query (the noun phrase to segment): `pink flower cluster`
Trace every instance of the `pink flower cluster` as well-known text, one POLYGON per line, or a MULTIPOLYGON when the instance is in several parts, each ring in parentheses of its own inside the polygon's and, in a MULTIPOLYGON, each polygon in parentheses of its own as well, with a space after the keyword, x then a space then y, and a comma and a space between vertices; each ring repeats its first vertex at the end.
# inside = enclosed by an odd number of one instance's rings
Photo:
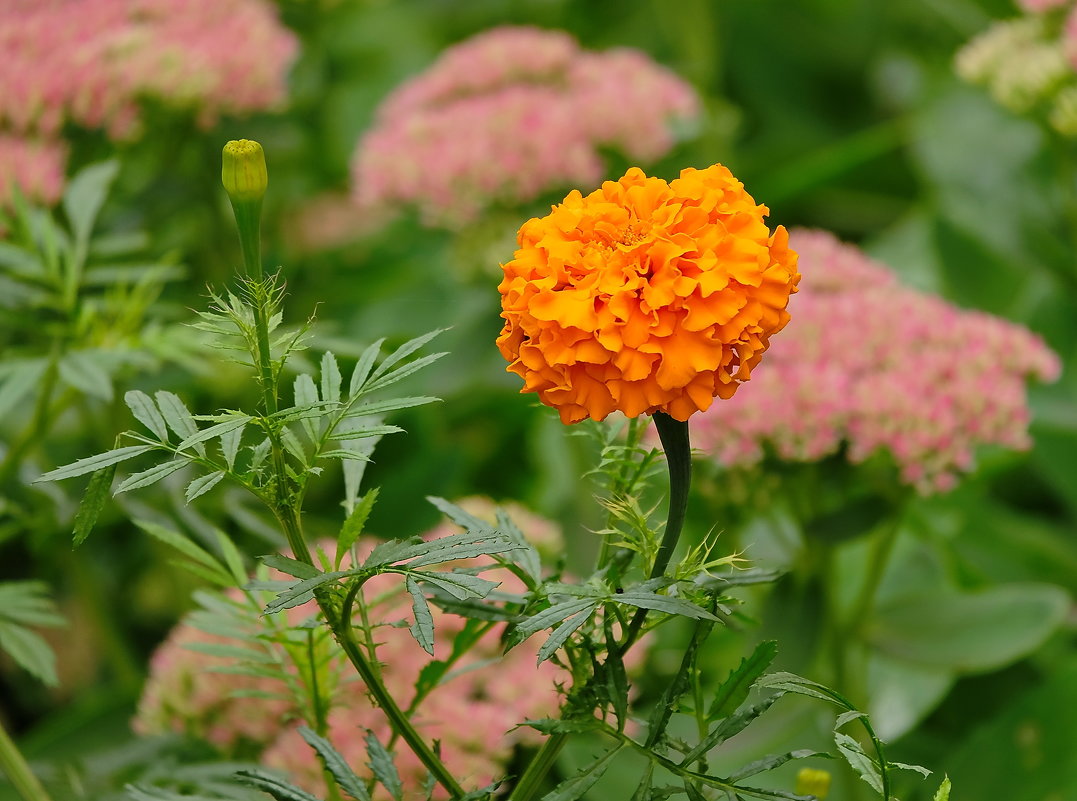
POLYGON ((425 72, 399 88, 378 110, 376 125, 359 142, 354 160, 355 197, 360 208, 369 211, 402 205, 417 207, 428 223, 454 226, 475 219, 487 205, 499 202, 526 202, 551 189, 597 183, 604 173, 598 146, 618 148, 634 161, 654 160, 673 146, 672 120, 695 118, 699 102, 689 85, 639 51, 622 49, 599 53, 585 51, 566 33, 527 27, 502 27, 489 30, 449 49, 425 72))
POLYGON ((903 481, 928 494, 952 488, 959 473, 971 467, 975 447, 986 443, 1020 450, 1030 445, 1025 380, 1030 377, 1053 381, 1060 372, 1059 360, 1038 337, 1022 327, 985 313, 961 310, 934 296, 903 287, 883 265, 873 262, 860 251, 823 231, 794 231, 790 244, 800 255, 803 278, 798 295, 790 302, 791 320, 784 335, 775 341, 759 369, 735 397, 694 418, 695 443, 725 465, 747 465, 760 461, 768 444, 781 459, 811 461, 835 452, 846 442, 851 461, 862 461, 881 449, 889 453, 897 464, 903 481))
POLYGON ((49 204, 57 202, 63 192, 66 148, 58 142, 32 140, 0 133, 0 206, 6 205, 11 199, 13 186, 29 199, 49 204))
MULTIPOLYGON (((173 106, 195 110, 199 124, 209 126, 222 114, 247 112, 271 107, 285 99, 285 74, 297 50, 296 38, 281 26, 271 4, 262 0, 6 0, 0 7, 0 130, 23 138, 59 141, 65 122, 104 131, 115 140, 130 140, 139 134, 141 123, 139 101, 150 96, 173 106)), ((11 172, 0 172, 0 185, 10 179, 11 172)))
POLYGON ((1067 5, 1072 1, 1070 0, 1018 0, 1018 5, 1023 9, 1035 13, 1041 13, 1067 5))
MULTIPOLYGON (((139 733, 175 731, 208 740, 229 756, 259 757, 265 765, 287 772, 295 782, 317 794, 325 792, 325 777, 317 757, 297 733, 303 715, 282 681, 213 671, 234 665, 236 660, 189 649, 227 642, 182 622, 155 655, 134 725, 139 733)), ((502 655, 501 627, 493 628, 454 666, 450 675, 420 703, 412 721, 428 741, 439 740, 444 761, 465 786, 482 787, 501 776, 516 743, 538 741, 537 733, 527 728, 512 728, 526 719, 556 716, 560 700, 559 684, 569 681, 567 672, 548 661, 537 667, 535 657, 542 638, 534 638, 502 655)), ((377 652, 387 688, 406 710, 421 670, 433 659, 416 643, 406 625, 412 622, 411 601, 398 576, 385 575, 369 580, 363 589, 377 623, 377 652)), ((329 669, 337 681, 327 735, 357 773, 369 775, 364 738, 370 730, 386 745, 392 734, 382 712, 376 708, 342 655, 334 650, 329 669)), ((551 522, 510 506, 510 516, 540 550, 559 547, 560 533, 551 522)), ((409 798, 420 798, 426 770, 406 746, 396 745, 394 755, 409 798)), ((465 620, 433 608, 436 659, 446 659, 465 620)), ((486 499, 468 499, 460 504, 477 516, 493 520, 494 505, 486 499)), ((522 589, 511 572, 493 569, 482 575, 503 582, 499 589, 510 592, 522 589)), ((424 536, 430 540, 456 532, 460 529, 445 523, 424 536)), ((288 616, 297 622, 315 611, 302 606, 288 616)), ((359 551, 369 551, 374 542, 361 543, 359 551)), ((252 626, 260 619, 252 612, 252 626)))

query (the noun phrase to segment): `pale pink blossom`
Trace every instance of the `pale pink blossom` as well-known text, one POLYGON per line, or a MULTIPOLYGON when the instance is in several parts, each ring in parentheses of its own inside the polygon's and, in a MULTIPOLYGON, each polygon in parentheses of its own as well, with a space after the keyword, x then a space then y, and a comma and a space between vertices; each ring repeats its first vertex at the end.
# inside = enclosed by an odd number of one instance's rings
POLYGON ((881 450, 892 455, 903 481, 926 493, 946 491, 953 486, 959 474, 972 468, 975 448, 990 444, 1018 450, 1029 447, 1026 379, 1054 380, 1060 372, 1060 361, 1037 336, 1022 327, 986 313, 959 309, 937 297, 900 286, 893 274, 855 248, 822 231, 794 231, 790 246, 799 252, 802 278, 799 294, 790 301, 791 320, 784 335, 773 344, 763 362, 733 399, 717 404, 693 420, 694 442, 724 465, 749 465, 761 460, 768 445, 781 460, 812 461, 834 453, 845 443, 851 461, 858 462, 881 450))
POLYGON ((63 190, 66 147, 58 142, 32 139, 0 133, 0 206, 7 205, 11 201, 12 188, 16 187, 26 199, 46 204, 52 204, 59 200, 63 190))
POLYGON ((584 51, 567 33, 526 27, 503 27, 487 31, 449 49, 428 70, 400 87, 378 109, 376 125, 360 140, 354 159, 354 191, 358 207, 366 213, 387 207, 414 206, 428 223, 451 226, 471 221, 492 204, 525 202, 555 188, 598 183, 604 170, 598 147, 615 147, 636 161, 657 159, 673 146, 672 122, 693 119, 700 111, 697 96, 687 84, 640 52, 624 48, 600 53, 584 51))
POLYGON ((1017 0, 1017 5, 1024 10, 1035 13, 1042 13, 1057 8, 1069 5, 1073 0, 1017 0))

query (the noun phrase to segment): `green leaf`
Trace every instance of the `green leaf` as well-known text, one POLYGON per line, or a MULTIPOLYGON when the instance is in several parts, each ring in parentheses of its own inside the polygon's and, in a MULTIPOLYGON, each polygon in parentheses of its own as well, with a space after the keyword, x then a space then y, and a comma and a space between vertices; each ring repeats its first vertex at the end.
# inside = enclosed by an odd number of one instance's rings
POLYGON ((622 746, 618 745, 605 753, 571 777, 562 782, 553 790, 544 796, 542 801, 577 801, 601 778, 622 746))
POLYGON ((773 689, 783 692, 789 692, 837 704, 846 710, 854 710, 852 704, 839 693, 823 685, 788 672, 778 672, 763 677, 757 682, 760 687, 773 689))
POLYGON ((185 502, 189 504, 197 498, 211 490, 218 483, 225 477, 226 473, 223 471, 217 471, 193 480, 187 487, 185 493, 185 502))
POLYGON ((308 563, 299 561, 279 554, 260 556, 261 561, 269 568, 277 570, 295 578, 307 579, 316 577, 323 574, 316 567, 308 563))
POLYGON ((355 506, 343 524, 338 535, 334 566, 339 568, 344 555, 350 550, 361 534, 378 496, 378 488, 373 488, 366 493, 355 506))
POLYGON ((151 445, 138 445, 119 448, 79 460, 73 463, 57 468, 38 477, 34 482, 55 481, 78 476, 97 471, 130 459, 154 449, 151 445))
POLYGON ((720 620, 716 616, 699 606, 683 599, 639 590, 629 590, 623 593, 612 596, 611 601, 628 605, 686 617, 691 619, 720 620))
POLYGON ((68 184, 62 200, 64 210, 80 248, 85 253, 95 221, 108 193, 110 187, 118 172, 119 164, 114 159, 86 167, 74 176, 68 184))
POLYGON ((188 538, 177 532, 158 524, 145 520, 135 519, 135 524, 144 531, 160 541, 176 550, 204 569, 197 573, 206 577, 213 576, 211 580, 224 586, 235 586, 230 573, 215 557, 188 538))
POLYGON ((23 399, 38 385, 39 381, 45 370, 45 366, 42 362, 34 360, 20 365, 9 372, 7 377, 0 389, 0 419, 4 418, 11 410, 17 408, 23 399))
POLYGON ((244 428, 240 427, 221 435, 220 447, 229 470, 234 470, 235 462, 241 443, 244 428))
POLYGON ((278 777, 265 771, 257 769, 247 769, 238 771, 235 775, 237 780, 242 783, 260 790, 268 794, 278 801, 320 801, 316 797, 278 777))
POLYGON ((406 587, 412 598, 412 606, 415 622, 410 628, 411 633, 420 646, 432 656, 434 655, 434 621, 427 600, 422 590, 413 578, 409 576, 406 582, 406 587))
MULTIPOLYGON (((180 398, 171 392, 161 390, 154 394, 159 408, 170 429, 182 440, 194 436, 198 433, 198 428, 190 412, 180 398)), ((199 443, 195 445, 195 450, 201 455, 205 456, 205 450, 203 444, 199 443)))
POLYGON ((166 423, 153 400, 146 393, 136 390, 125 392, 124 400, 137 420, 141 422, 163 443, 168 442, 168 433, 166 423))
POLYGON ((446 329, 437 329, 410 340, 399 347, 383 361, 371 375, 371 384, 376 383, 377 379, 387 374, 388 370, 395 364, 406 358, 444 331, 446 329))
POLYGON ((435 496, 427 496, 427 500, 437 508, 454 523, 469 531, 480 532, 488 532, 494 530, 493 526, 487 521, 468 512, 461 507, 450 502, 443 498, 435 496))
POLYGON ((951 781, 948 776, 944 776, 943 780, 932 801, 949 801, 949 799, 951 788, 951 781))
POLYGON ((865 782, 869 784, 878 794, 883 795, 883 783, 878 764, 866 754, 858 742, 851 737, 841 732, 836 731, 834 735, 835 743, 839 751, 849 764, 865 782))
POLYGON ((304 579, 291 585, 286 590, 279 593, 265 608, 264 613, 268 615, 290 608, 301 605, 311 599, 313 590, 343 577, 354 574, 348 571, 331 571, 333 572, 320 573, 312 578, 304 579))
POLYGON ((541 582, 542 574, 541 559, 537 551, 503 509, 498 508, 496 513, 497 525, 498 529, 511 539, 518 546, 513 554, 512 559, 523 569, 536 585, 541 582))
MULTIPOLYGON (((312 377, 308 374, 302 373, 296 377, 293 386, 296 407, 312 407, 319 402, 318 391, 312 377)), ((319 424, 312 418, 302 418, 302 425, 311 443, 316 444, 319 438, 319 424)))
POLYGON ((697 783, 686 779, 684 782, 684 789, 689 801, 708 801, 697 783))
POLYGON ((738 667, 732 671, 719 688, 708 711, 708 721, 733 714, 747 698, 751 688, 773 661, 777 653, 777 643, 773 641, 764 641, 758 645, 750 656, 743 659, 738 667))
POLYGON ((382 389, 403 379, 445 356, 447 352, 442 352, 429 355, 408 363, 397 369, 369 382, 364 388, 364 392, 371 392, 382 389))
POLYGON ((409 572, 417 580, 429 583, 443 590, 458 600, 472 597, 483 598, 491 592, 499 583, 464 573, 450 572, 439 573, 422 571, 409 572))
POLYGON ((743 706, 734 714, 721 720, 696 747, 691 750, 684 758, 682 764, 686 766, 719 745, 742 731, 763 713, 769 709, 780 696, 776 694, 763 699, 757 703, 749 706, 743 706))
POLYGON ((830 754, 809 749, 801 749, 779 754, 772 754, 761 758, 745 765, 728 776, 728 781, 734 783, 759 773, 774 769, 790 761, 812 757, 827 758, 832 758, 830 754))
POLYGON ((107 402, 112 400, 114 392, 111 378, 94 357, 93 352, 87 351, 73 351, 64 355, 59 364, 59 376, 67 384, 73 388, 88 395, 97 397, 107 402))
POLYGON ((247 581, 248 577, 242 556, 232 540, 225 532, 219 529, 215 529, 215 534, 225 562, 237 586, 243 586, 247 581))
POLYGON ((148 469, 132 475, 125 479, 116 489, 115 494, 119 494, 124 492, 149 486, 186 467, 189 463, 186 459, 180 458, 158 464, 148 469))
POLYGON ((1071 602, 1068 593, 1055 585, 1027 583, 997 586, 977 593, 919 592, 915 595, 890 600, 878 609, 868 630, 868 638, 879 650, 891 656, 921 665, 967 672, 993 670, 1009 664, 1036 650, 1065 621, 1071 602))
POLYGON ((570 636, 587 622, 596 608, 592 606, 561 622, 543 644, 537 655, 537 662, 540 664, 553 656, 559 648, 563 646, 570 636))
POLYGON ((361 355, 351 376, 349 390, 349 397, 355 396, 366 382, 371 370, 384 342, 384 337, 369 345, 361 355))
POLYGON ((74 518, 73 533, 73 547, 77 547, 82 544, 93 530, 108 498, 115 474, 117 465, 114 464, 94 472, 83 494, 74 518))
POLYGON ((605 672, 606 676, 606 693, 613 708, 619 731, 623 731, 628 715, 629 683, 616 633, 614 629, 612 616, 606 615, 603 622, 606 645, 605 672))
POLYGON ((306 726, 300 726, 298 730, 300 734, 304 739, 317 753, 326 769, 333 777, 338 786, 357 801, 370 801, 370 796, 364 783, 347 764, 344 758, 333 746, 329 741, 322 737, 306 726))
MULTIPOLYGON (((206 441, 244 427, 254 419, 250 416, 244 415, 236 415, 229 419, 193 433, 181 441, 176 447, 177 451, 182 451, 206 441)), ((200 453, 204 454, 204 449, 200 453)))
POLYGON ((401 782, 391 754, 383 747, 372 731, 368 731, 365 741, 370 767, 377 780, 387 789, 395 801, 400 801, 403 790, 401 782))
POLYGON ((333 354, 327 351, 323 356, 321 363, 321 397, 323 401, 340 402, 342 378, 338 365, 333 354))
POLYGON ((402 409, 415 407, 432 403, 441 402, 441 398, 426 396, 411 396, 413 397, 393 398, 368 402, 356 405, 349 409, 345 417, 377 415, 402 409))
POLYGON ((551 627, 557 623, 589 607, 594 608, 597 604, 596 599, 574 599, 555 604, 518 624, 515 635, 522 640, 540 630, 551 627))
POLYGON ((371 461, 369 456, 357 451, 340 449, 331 449, 319 453, 317 457, 321 459, 332 458, 339 459, 346 463, 351 462, 359 462, 366 463, 371 461))
POLYGON ((0 621, 0 649, 7 653, 16 663, 48 686, 56 686, 58 682, 55 667, 55 656, 45 640, 39 635, 23 626, 8 622, 0 621))
POLYGON ((341 441, 361 439, 373 437, 380 437, 388 434, 404 432, 404 429, 391 425, 381 425, 351 430, 336 430, 327 438, 332 441, 341 441))

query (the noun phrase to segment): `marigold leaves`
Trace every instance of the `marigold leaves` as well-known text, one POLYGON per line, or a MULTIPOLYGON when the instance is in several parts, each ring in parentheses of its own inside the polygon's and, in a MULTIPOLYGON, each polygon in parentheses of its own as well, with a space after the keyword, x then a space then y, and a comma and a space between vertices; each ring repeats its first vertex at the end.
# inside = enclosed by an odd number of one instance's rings
POLYGON ((37 385, 45 369, 44 363, 40 361, 35 361, 21 364, 10 372, 0 388, 0 417, 5 416, 9 410, 15 408, 37 385))
POLYGON ((514 561, 519 565, 532 580, 532 589, 541 581, 542 575, 541 559, 537 551, 503 509, 498 508, 496 512, 497 526, 499 530, 512 539, 518 546, 513 556, 514 561))
POLYGON ((235 776, 238 781, 262 791, 271 796, 277 801, 320 801, 316 797, 282 779, 271 773, 258 769, 245 769, 236 772, 235 776))
POLYGON ((412 354, 447 329, 436 329, 425 334, 407 341, 382 361, 370 376, 371 387, 364 388, 370 391, 380 378, 388 374, 389 368, 412 354))
POLYGON ((377 488, 372 488, 360 499, 346 519, 338 535, 334 563, 334 567, 339 568, 344 556, 352 547, 362 533, 368 518, 376 502, 379 492, 377 488))
POLYGON ((154 449, 152 445, 137 445, 118 448, 99 454, 81 459, 48 472, 35 479, 34 483, 61 480, 91 473, 133 458, 154 449))
POLYGON ((241 554, 229 536, 223 530, 215 529, 216 538, 225 562, 235 581, 237 586, 242 586, 246 584, 248 579, 247 572, 241 554))
POLYGON ((380 437, 389 434, 400 433, 405 430, 395 425, 379 425, 353 430, 335 431, 327 438, 332 441, 346 441, 376 437, 380 437))
POLYGON ((351 377, 349 387, 349 397, 354 397, 363 387, 369 376, 384 340, 383 338, 377 340, 365 349, 358 360, 351 377))
POLYGON ((353 406, 344 414, 345 418, 382 414, 393 411, 420 406, 432 403, 442 402, 440 398, 429 396, 409 396, 411 397, 393 398, 367 402, 353 406))
POLYGON ((537 655, 537 663, 540 664, 550 658, 567 642, 569 638, 589 620, 595 608, 586 609, 563 621, 556 627, 540 648, 537 655))
POLYGON ((243 427, 239 427, 221 435, 220 440, 221 451, 229 470, 234 470, 236 457, 242 441, 243 427))
POLYGON ((320 573, 310 578, 304 579, 291 585, 285 590, 279 593, 264 609, 264 614, 271 614, 306 603, 313 597, 313 591, 326 584, 350 575, 355 575, 353 571, 332 571, 324 573, 320 573))
POLYGON ((447 352, 439 352, 421 358, 408 363, 376 379, 372 379, 363 389, 364 392, 372 392, 396 383, 447 355, 447 352))
POLYGON ((341 393, 342 377, 336 360, 333 354, 327 351, 323 355, 321 362, 321 400, 333 403, 339 403, 341 399, 341 393))
POLYGON ((781 695, 780 693, 765 698, 753 705, 742 707, 734 714, 725 718, 712 729, 705 738, 684 757, 682 764, 686 766, 719 745, 742 731, 752 722, 771 707, 781 695))
POLYGON ((943 780, 939 788, 934 797, 933 801, 949 801, 951 788, 951 781, 948 776, 944 776, 943 780))
POLYGON ((434 656, 434 621, 426 598, 422 590, 414 579, 409 576, 406 582, 407 589, 412 599, 412 607, 415 621, 410 630, 417 643, 430 655, 434 656))
POLYGON ((571 616, 588 608, 593 612, 599 604, 599 600, 586 598, 584 599, 574 599, 557 603, 519 623, 514 631, 513 644, 517 644, 540 630, 551 627, 571 616))
POLYGON ((571 777, 562 782, 553 790, 544 796, 542 801, 577 801, 600 779, 620 750, 622 746, 618 744, 571 777))
POLYGON ((427 500, 437 508, 455 524, 471 531, 489 531, 494 528, 486 521, 468 512, 461 507, 443 498, 435 496, 427 496, 427 500))
POLYGON ((764 641, 758 645, 750 656, 743 658, 738 667, 731 671, 718 689, 707 713, 708 720, 713 720, 730 715, 747 699, 750 689, 763 674, 773 661, 777 654, 777 643, 773 641, 764 641))
MULTIPOLYGON (((173 393, 161 390, 155 393, 155 398, 161 413, 169 427, 181 440, 194 436, 199 432, 193 417, 188 409, 181 399, 173 393)), ((196 442, 195 449, 200 455, 205 455, 204 445, 196 442)))
POLYGON ((303 738, 316 752, 327 770, 341 789, 357 801, 370 801, 370 797, 365 784, 348 765, 345 759, 333 746, 329 741, 306 726, 300 726, 298 732, 303 738))
POLYGON ((721 619, 701 607, 684 599, 638 590, 630 590, 611 596, 608 600, 635 607, 658 611, 690 618, 717 621, 721 619))
POLYGON ((185 502, 189 504, 202 495, 208 492, 220 482, 226 475, 225 471, 219 470, 193 480, 187 487, 185 491, 185 502))
POLYGON ((468 531, 431 540, 412 539, 387 541, 376 546, 364 563, 364 568, 369 568, 407 561, 409 569, 451 561, 501 553, 514 550, 519 546, 508 537, 487 526, 480 531, 468 531))
POLYGON ((834 737, 836 746, 846 760, 862 779, 880 795, 884 795, 883 781, 878 763, 866 754, 858 742, 851 737, 841 732, 835 732, 834 737))
POLYGON ((47 593, 45 583, 34 581, 12 581, 0 583, 0 650, 8 654, 18 665, 48 686, 56 686, 58 682, 55 655, 43 637, 26 626, 39 626, 56 627, 66 625, 66 621, 58 613, 47 593))
MULTIPOLYGON (((318 391, 311 376, 303 372, 295 378, 293 385, 295 404, 297 408, 312 408, 319 402, 318 391)), ((312 443, 317 443, 319 433, 317 423, 311 418, 302 418, 302 425, 308 437, 312 443)))
POLYGON ((295 578, 308 579, 321 575, 319 570, 311 564, 278 554, 273 554, 260 557, 261 561, 269 568, 277 570, 295 578))
POLYGON ((628 717, 628 706, 629 684, 618 640, 613 627, 613 621, 611 616, 606 616, 603 621, 606 646, 605 673, 606 677, 606 694, 613 708, 614 714, 617 721, 618 731, 623 731, 628 717))
POLYGON ((318 458, 325 459, 339 459, 343 462, 360 462, 365 463, 371 461, 370 457, 357 451, 340 449, 330 449, 332 450, 323 451, 318 454, 318 458))
POLYGON ((801 749, 778 754, 771 754, 747 764, 728 776, 728 781, 737 782, 757 774, 774 769, 793 760, 815 757, 829 759, 834 757, 830 754, 810 749, 801 749))
POLYGON ((124 400, 135 418, 145 426, 164 444, 168 441, 168 430, 164 419, 153 400, 146 393, 136 390, 125 392, 124 400))
POLYGON ((365 741, 369 760, 368 764, 377 780, 386 788, 395 801, 400 801, 403 790, 402 784, 391 754, 382 745, 372 731, 368 731, 365 741))
POLYGON ((108 402, 113 399, 114 391, 111 377, 91 351, 73 351, 68 353, 59 361, 58 370, 60 378, 69 386, 79 391, 108 402))
POLYGON ((44 639, 38 634, 30 629, 0 620, 0 649, 7 654, 20 666, 36 678, 51 687, 58 685, 55 655, 44 639))
POLYGON ((173 530, 150 521, 135 519, 135 524, 149 535, 171 547, 192 561, 188 563, 180 563, 191 572, 215 584, 228 588, 238 586, 229 571, 211 554, 188 538, 173 530))
MULTIPOLYGON (((176 446, 177 451, 182 451, 235 430, 241 429, 255 418, 247 415, 230 415, 228 419, 204 429, 198 430, 185 438, 176 446)), ((204 448, 198 452, 204 455, 204 448)))
POLYGON ((85 541, 94 528, 108 498, 115 474, 117 465, 113 464, 93 473, 86 489, 83 494, 74 518, 72 547, 77 547, 85 541))
POLYGON ((150 486, 185 467, 190 463, 186 460, 181 458, 161 463, 128 477, 116 488, 115 495, 132 490, 150 486))
POLYGON ((464 573, 456 572, 439 573, 423 571, 417 571, 411 574, 418 580, 427 582, 446 592, 458 600, 463 600, 469 598, 485 598, 499 583, 464 573))

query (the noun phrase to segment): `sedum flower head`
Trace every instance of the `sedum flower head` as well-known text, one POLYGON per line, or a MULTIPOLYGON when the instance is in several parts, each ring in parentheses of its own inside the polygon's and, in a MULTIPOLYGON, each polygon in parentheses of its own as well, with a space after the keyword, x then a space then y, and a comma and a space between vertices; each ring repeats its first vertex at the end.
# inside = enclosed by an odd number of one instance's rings
POLYGON ((812 461, 838 452, 844 443, 851 461, 860 462, 878 451, 890 454, 904 482, 927 494, 953 487, 959 474, 971 467, 975 447, 988 444, 1017 449, 1029 447, 1029 413, 1024 382, 1031 377, 1053 381, 1060 371, 1059 360, 1037 336, 1020 326, 982 312, 960 310, 940 298, 901 286, 889 269, 867 258, 862 252, 821 231, 793 231, 792 241, 806 270, 789 332, 775 345, 765 365, 740 395, 700 416, 694 430, 696 444, 726 466, 751 465, 762 460, 768 446, 781 460, 812 461))
POLYGON ((772 233, 763 221, 768 209, 756 203, 725 166, 715 165, 703 170, 688 168, 670 183, 632 168, 618 182, 607 182, 586 197, 574 190, 544 218, 532 218, 520 228, 515 258, 503 266, 504 278, 499 287, 505 324, 497 343, 512 372, 524 378, 523 392, 536 392, 542 402, 557 409, 566 424, 589 418, 601 420, 616 409, 631 417, 662 410, 680 421, 710 406, 714 397, 728 398, 747 380, 768 346, 770 336, 786 326, 786 304, 799 279, 796 254, 788 248, 787 232, 780 226, 772 233))

